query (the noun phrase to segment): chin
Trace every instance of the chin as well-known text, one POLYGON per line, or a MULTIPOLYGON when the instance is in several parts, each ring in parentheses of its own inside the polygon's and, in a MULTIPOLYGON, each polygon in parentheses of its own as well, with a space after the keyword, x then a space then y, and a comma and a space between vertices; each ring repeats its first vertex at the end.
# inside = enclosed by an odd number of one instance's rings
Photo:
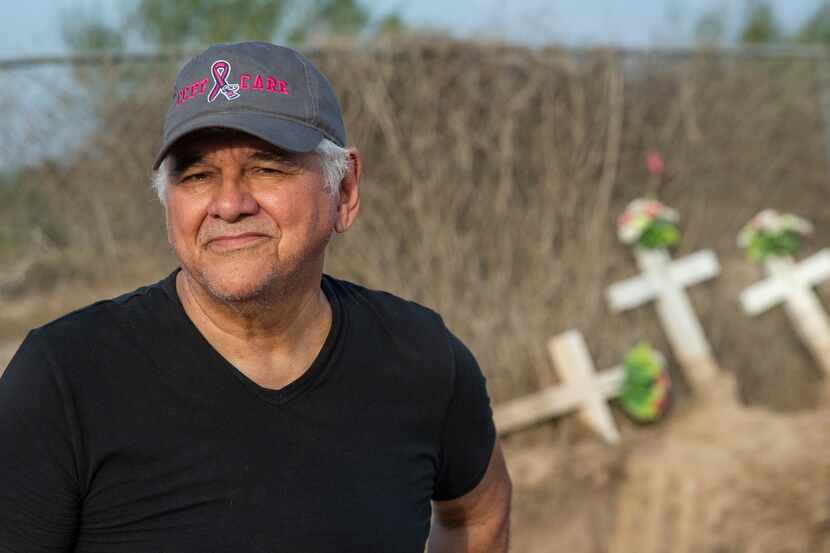
POLYGON ((235 303, 241 303, 254 301, 264 296, 266 291, 270 288, 270 283, 233 283, 217 282, 208 280, 206 287, 211 295, 215 298, 224 302, 235 303))
POLYGON ((198 280, 213 297, 226 302, 242 302, 256 300, 274 287, 277 277, 275 268, 240 263, 229 267, 215 266, 198 272, 198 280))

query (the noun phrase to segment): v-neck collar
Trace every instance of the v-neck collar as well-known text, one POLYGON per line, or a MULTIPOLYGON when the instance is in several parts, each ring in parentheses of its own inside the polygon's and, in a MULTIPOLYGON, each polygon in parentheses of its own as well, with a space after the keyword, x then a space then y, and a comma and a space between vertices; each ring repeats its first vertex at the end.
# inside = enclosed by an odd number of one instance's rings
POLYGON ((231 375, 251 393, 257 397, 271 404, 282 405, 301 394, 317 381, 332 363, 344 325, 344 313, 341 302, 328 275, 323 275, 321 287, 331 305, 332 319, 330 329, 321 349, 307 370, 296 379, 280 389, 272 389, 261 386, 246 375, 219 353, 201 333, 186 313, 176 290, 176 276, 181 269, 179 267, 160 283, 165 293, 174 304, 174 310, 181 326, 186 335, 182 337, 204 352, 212 367, 205 367, 204 370, 219 370, 231 375))

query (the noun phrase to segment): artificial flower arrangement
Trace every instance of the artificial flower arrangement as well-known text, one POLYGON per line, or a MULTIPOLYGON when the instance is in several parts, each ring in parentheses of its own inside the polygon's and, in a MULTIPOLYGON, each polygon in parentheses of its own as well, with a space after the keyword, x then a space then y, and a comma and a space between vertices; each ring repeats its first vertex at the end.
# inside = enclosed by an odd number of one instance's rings
POLYGON ((653 199, 640 198, 632 201, 617 221, 618 237, 623 243, 636 245, 646 249, 663 249, 674 245, 680 240, 680 233, 677 225, 678 215, 676 211, 653 199))
POLYGON ((665 359, 663 355, 642 341, 628 352, 623 362, 624 376, 619 402, 624 411, 637 422, 653 422, 663 417, 669 408, 671 395, 671 381, 667 372, 665 359))
POLYGON ((750 260, 757 263, 763 262, 769 257, 791 257, 796 255, 801 246, 802 240, 812 235, 813 228, 810 222, 800 217, 786 213, 781 213, 772 209, 766 209, 757 214, 740 232, 738 238, 738 246, 745 249, 750 260))

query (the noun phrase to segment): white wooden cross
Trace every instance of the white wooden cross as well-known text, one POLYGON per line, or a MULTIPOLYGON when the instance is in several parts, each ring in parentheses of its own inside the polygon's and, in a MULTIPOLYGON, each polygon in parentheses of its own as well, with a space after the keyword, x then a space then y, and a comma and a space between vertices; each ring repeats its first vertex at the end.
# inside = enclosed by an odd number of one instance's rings
POLYGON ((550 339, 548 346, 550 354, 564 384, 497 406, 494 411, 495 424, 500 434, 504 434, 529 426, 541 420, 576 411, 585 423, 610 443, 618 443, 620 438, 607 401, 619 395, 624 377, 623 367, 616 367, 597 375, 594 371, 594 366, 583 337, 578 331, 570 331, 550 339))
POLYGON ((710 250, 704 250, 680 259, 672 261, 667 251, 662 249, 654 250, 634 248, 637 263, 643 274, 612 285, 606 293, 611 309, 619 312, 655 300, 659 317, 675 354, 693 388, 697 391, 704 390, 717 371, 717 364, 712 355, 710 347, 700 324, 685 292, 685 288, 708 280, 719 274, 720 268, 716 255, 710 250))
POLYGON ((798 264, 788 257, 768 257, 765 261, 765 266, 770 277, 748 288, 741 294, 740 299, 744 311, 751 316, 757 315, 782 302, 799 335, 818 360, 824 371, 830 374, 830 323, 827 315, 812 288, 830 278, 830 250, 825 249, 798 264))

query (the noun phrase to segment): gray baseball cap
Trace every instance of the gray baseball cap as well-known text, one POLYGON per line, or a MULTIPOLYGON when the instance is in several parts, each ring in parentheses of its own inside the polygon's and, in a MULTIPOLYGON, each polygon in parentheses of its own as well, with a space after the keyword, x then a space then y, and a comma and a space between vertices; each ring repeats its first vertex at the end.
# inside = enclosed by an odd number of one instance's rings
POLYGON ((286 150, 296 152, 310 152, 325 137, 342 147, 346 146, 346 133, 338 101, 329 81, 310 61, 293 49, 264 42, 241 42, 213 45, 186 63, 176 77, 171 105, 165 117, 163 143, 152 167, 157 169, 175 142, 193 131, 210 127, 222 127, 245 132, 286 150))

